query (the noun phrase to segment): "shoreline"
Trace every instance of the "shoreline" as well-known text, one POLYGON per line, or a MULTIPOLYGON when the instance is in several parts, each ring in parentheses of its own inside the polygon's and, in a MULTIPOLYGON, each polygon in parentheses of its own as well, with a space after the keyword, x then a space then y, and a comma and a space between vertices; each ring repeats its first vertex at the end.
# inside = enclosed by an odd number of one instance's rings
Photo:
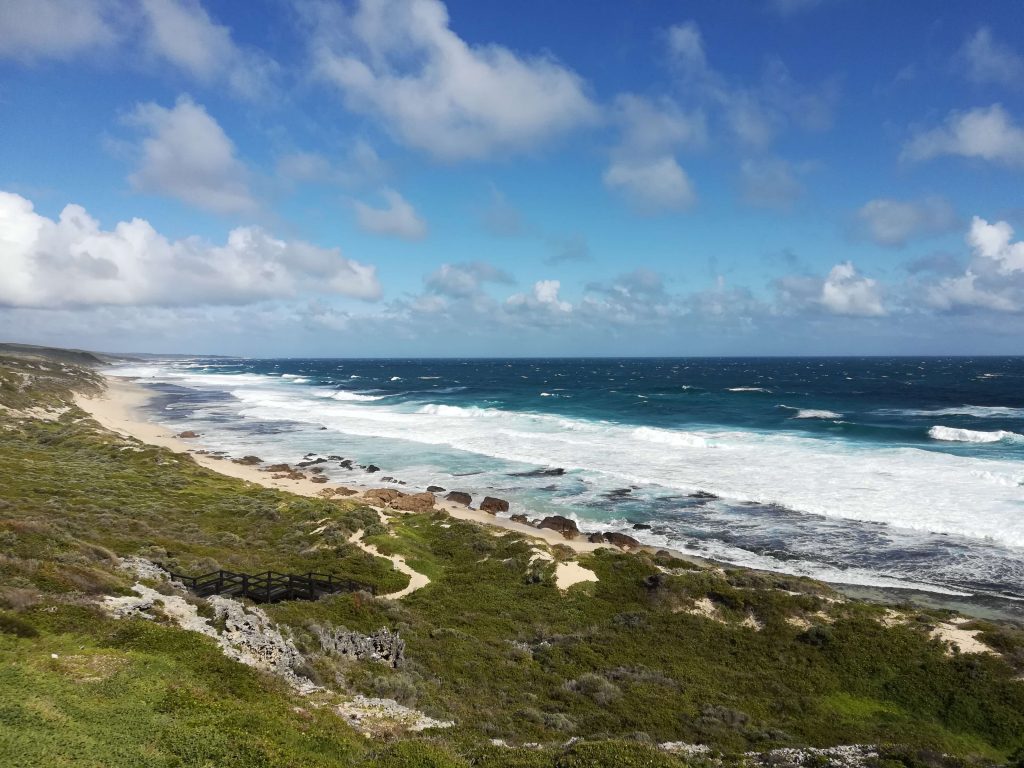
MULTIPOLYGON (((190 456, 199 465, 214 472, 265 487, 311 497, 320 497, 325 489, 348 487, 358 493, 345 498, 358 499, 379 511, 394 515, 403 512, 365 502, 363 495, 368 491, 384 487, 348 482, 313 483, 311 479, 275 478, 259 466, 238 464, 230 459, 200 452, 202 445, 191 438, 181 438, 165 427, 147 418, 142 409, 157 396, 155 392, 138 383, 101 373, 107 388, 95 397, 75 393, 75 403, 102 426, 119 434, 190 456)), ((1018 606, 1009 600, 982 595, 954 596, 911 588, 866 586, 822 580, 816 579, 848 597, 883 604, 910 602, 926 607, 939 607, 982 618, 997 618, 1024 621, 1024 605, 1018 606)), ((556 531, 539 528, 439 498, 434 507, 455 518, 491 528, 497 536, 503 531, 511 531, 549 546, 564 545, 578 555, 604 548, 615 548, 605 543, 591 543, 582 536, 569 540, 556 531)), ((666 550, 674 557, 707 567, 741 567, 728 563, 700 557, 669 547, 643 545, 627 551, 653 553, 666 550)), ((749 568, 762 573, 778 573, 774 571, 749 568)))
MULTIPOLYGON (((230 459, 197 452, 202 447, 190 438, 182 438, 161 425, 147 419, 142 410, 156 395, 138 383, 103 374, 107 387, 102 394, 91 396, 75 393, 74 403, 105 428, 127 437, 189 455, 197 464, 218 473, 265 487, 311 497, 320 497, 324 490, 344 487, 357 491, 357 495, 345 498, 362 499, 363 494, 379 487, 353 483, 315 483, 310 479, 277 479, 259 466, 238 464, 230 459)), ((457 519, 518 533, 529 538, 542 540, 547 545, 563 544, 578 554, 588 553, 610 545, 593 543, 582 539, 567 539, 555 530, 539 528, 438 498, 434 506, 457 519)), ((674 556, 696 562, 711 563, 686 554, 670 550, 674 556)), ((662 549, 644 545, 639 550, 652 552, 662 549)), ((386 509, 389 514, 403 514, 398 510, 386 509)))

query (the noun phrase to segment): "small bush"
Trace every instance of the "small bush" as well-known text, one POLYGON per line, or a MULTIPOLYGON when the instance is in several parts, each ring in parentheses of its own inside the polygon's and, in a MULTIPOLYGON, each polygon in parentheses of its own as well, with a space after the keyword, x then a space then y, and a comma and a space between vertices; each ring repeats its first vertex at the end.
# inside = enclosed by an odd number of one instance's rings
POLYGON ((35 626, 22 618, 6 611, 0 613, 0 633, 12 635, 23 638, 32 638, 37 637, 39 633, 35 626))

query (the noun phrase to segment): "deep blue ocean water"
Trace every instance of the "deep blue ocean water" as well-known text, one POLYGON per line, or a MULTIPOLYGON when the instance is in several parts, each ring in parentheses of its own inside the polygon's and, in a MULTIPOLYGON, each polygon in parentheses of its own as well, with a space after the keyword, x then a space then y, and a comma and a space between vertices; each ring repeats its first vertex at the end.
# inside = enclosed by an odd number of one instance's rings
POLYGON ((534 517, 555 513, 575 517, 583 531, 616 528, 648 542, 744 565, 809 575, 837 582, 1024 598, 1024 358, 383 360, 199 359, 148 362, 115 371, 160 389, 153 416, 162 423, 202 432, 204 447, 291 463, 310 453, 339 455, 383 468, 377 476, 326 464, 332 480, 377 483, 387 474, 419 489, 429 484, 508 498, 513 509, 534 517))

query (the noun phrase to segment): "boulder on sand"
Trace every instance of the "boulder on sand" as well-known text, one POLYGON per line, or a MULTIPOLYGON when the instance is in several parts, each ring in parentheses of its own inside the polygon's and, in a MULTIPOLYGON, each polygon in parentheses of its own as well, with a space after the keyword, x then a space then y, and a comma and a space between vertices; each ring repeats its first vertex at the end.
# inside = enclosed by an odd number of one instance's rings
POLYGON ((604 534, 599 532, 597 533, 593 533, 588 536, 588 542, 598 544, 604 543, 604 534))
POLYGON ((433 510, 437 498, 430 492, 405 495, 404 494, 393 500, 388 504, 392 509, 411 512, 425 512, 433 510))
POLYGON ((248 455, 241 458, 232 459, 234 463, 242 465, 252 466, 264 463, 258 456, 248 455))
POLYGON ((263 468, 263 471, 270 472, 282 472, 287 473, 293 471, 290 465, 286 463, 281 463, 279 464, 274 464, 263 468))
POLYGON ((316 475, 312 477, 311 476, 310 481, 314 483, 324 483, 328 482, 328 478, 323 475, 316 475))
POLYGON ((395 500, 400 498, 405 495, 399 491, 391 489, 372 489, 364 492, 364 498, 369 504, 379 506, 388 506, 395 500))
POLYGON ((503 499, 488 496, 484 498, 479 507, 481 511, 487 512, 491 514, 495 514, 499 512, 507 512, 509 509, 509 502, 503 499))
POLYGON ((464 492, 452 491, 446 495, 445 500, 450 501, 467 506, 471 505, 472 498, 470 494, 464 492))
POLYGON ((554 530, 560 533, 566 538, 571 539, 576 537, 580 533, 575 521, 558 515, 545 517, 541 522, 538 527, 554 530))
POLYGON ((513 514, 510 519, 513 521, 524 524, 529 524, 529 520, 525 514, 513 514))
POLYGON ((604 540, 613 545, 626 550, 638 549, 641 545, 639 541, 632 537, 621 533, 613 532, 606 532, 604 535, 604 540))
POLYGON ((176 437, 186 439, 197 438, 201 435, 195 431, 187 430, 177 434, 176 437))

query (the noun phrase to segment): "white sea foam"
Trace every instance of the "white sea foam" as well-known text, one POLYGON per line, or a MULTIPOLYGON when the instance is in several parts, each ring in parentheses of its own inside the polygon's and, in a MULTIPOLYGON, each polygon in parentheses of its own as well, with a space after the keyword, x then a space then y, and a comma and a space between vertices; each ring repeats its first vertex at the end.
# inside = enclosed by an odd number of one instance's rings
POLYGON ((938 425, 929 428, 929 435, 933 440, 974 443, 1017 442, 1024 441, 1024 435, 1002 430, 992 431, 980 431, 942 426, 938 425))
MULTIPOLYGON (((1024 517, 1020 513, 1024 463, 906 447, 868 447, 836 439, 725 429, 680 430, 655 428, 550 415, 440 404, 370 404, 358 401, 372 396, 337 398, 318 396, 314 388, 286 386, 277 377, 260 377, 262 386, 246 381, 231 389, 243 417, 317 424, 348 435, 404 441, 413 456, 416 444, 437 446, 480 457, 577 470, 596 485, 653 485, 680 492, 708 491, 726 499, 778 504, 799 512, 839 518, 890 524, 904 529, 961 535, 1024 548, 1024 517)), ((195 378, 240 380, 234 375, 201 374, 195 378)))
POLYGON ((1024 418, 1024 408, 1015 407, 963 405, 954 407, 927 410, 923 409, 893 409, 877 411, 878 413, 885 414, 932 417, 951 416, 970 416, 978 418, 1024 418))
POLYGON ((401 377, 397 376, 392 376, 389 380, 393 382, 396 381, 401 381, 402 379, 401 377))
POLYGON ((382 399, 385 396, 377 395, 372 395, 364 394, 342 390, 338 390, 329 395, 330 399, 341 401, 374 401, 382 399))
POLYGON ((770 393, 770 390, 760 387, 735 387, 731 388, 728 388, 727 391, 734 392, 749 392, 770 393))
POLYGON ((841 418, 843 414, 828 410, 814 409, 801 409, 785 405, 780 405, 779 408, 796 411, 792 418, 799 419, 830 419, 832 420, 841 418))

